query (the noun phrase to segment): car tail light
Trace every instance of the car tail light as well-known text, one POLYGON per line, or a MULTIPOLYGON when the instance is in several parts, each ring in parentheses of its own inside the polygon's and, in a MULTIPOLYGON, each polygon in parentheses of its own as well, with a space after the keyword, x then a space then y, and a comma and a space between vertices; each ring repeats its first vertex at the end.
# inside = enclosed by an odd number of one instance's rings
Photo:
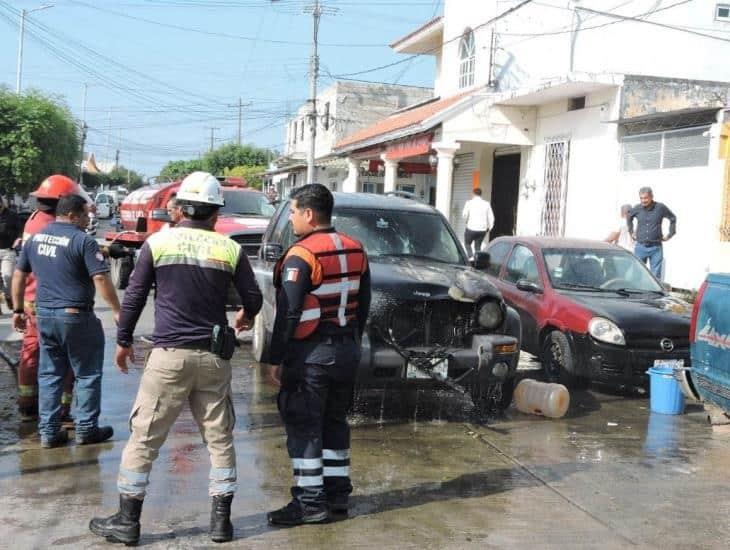
POLYGON ((693 309, 691 318, 689 339, 690 343, 694 343, 697 323, 701 301, 708 284, 706 280, 701 286, 697 294, 693 305, 693 309))

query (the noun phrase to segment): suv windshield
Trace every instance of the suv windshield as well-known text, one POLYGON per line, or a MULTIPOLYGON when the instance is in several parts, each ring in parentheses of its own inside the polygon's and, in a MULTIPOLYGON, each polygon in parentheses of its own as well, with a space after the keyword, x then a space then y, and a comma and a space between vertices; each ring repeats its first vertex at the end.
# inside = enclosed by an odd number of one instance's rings
POLYGON ((332 222, 336 229, 359 240, 370 257, 387 256, 397 256, 418 257, 445 263, 461 264, 465 263, 458 244, 452 235, 443 219, 436 214, 408 211, 386 210, 335 209, 332 222))
POLYGON ((629 292, 663 292, 661 286, 635 256, 625 250, 591 249, 555 249, 543 249, 546 267, 553 287, 561 289, 581 289, 619 290, 629 292))
POLYGON ((275 211, 275 207, 270 204, 263 193, 248 191, 228 191, 224 190, 223 194, 225 201, 225 206, 220 209, 223 214, 256 215, 271 217, 275 211))

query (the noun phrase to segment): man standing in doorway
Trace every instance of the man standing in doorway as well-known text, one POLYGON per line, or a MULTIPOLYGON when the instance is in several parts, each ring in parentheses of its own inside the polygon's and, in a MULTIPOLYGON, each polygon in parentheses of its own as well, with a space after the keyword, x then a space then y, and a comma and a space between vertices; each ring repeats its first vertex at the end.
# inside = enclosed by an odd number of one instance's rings
POLYGON ((471 256, 480 251, 484 239, 493 226, 494 222, 494 215, 490 203, 482 198, 482 189, 477 187, 473 189, 473 197, 465 205, 463 211, 462 216, 466 223, 464 241, 468 254, 471 256), (474 243, 474 248, 472 252, 472 243, 474 243))
POLYGON ((639 191, 640 204, 633 207, 627 217, 627 225, 629 232, 636 242, 634 253, 644 264, 648 261, 652 272, 659 280, 662 276, 663 258, 663 242, 668 240, 676 234, 676 217, 668 207, 662 203, 654 201, 652 189, 648 187, 642 187, 639 191), (669 231, 667 235, 663 235, 662 223, 665 218, 669 220, 669 231), (636 226, 633 225, 636 218, 636 226))

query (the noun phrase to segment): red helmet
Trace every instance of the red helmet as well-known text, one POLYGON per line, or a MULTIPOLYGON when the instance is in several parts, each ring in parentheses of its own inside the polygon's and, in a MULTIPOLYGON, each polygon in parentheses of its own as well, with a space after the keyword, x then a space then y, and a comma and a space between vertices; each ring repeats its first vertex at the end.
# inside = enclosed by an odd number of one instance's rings
POLYGON ((36 191, 29 193, 39 199, 58 199, 63 195, 73 194, 76 195, 81 195, 81 189, 79 185, 67 176, 55 174, 48 177, 42 182, 36 191))

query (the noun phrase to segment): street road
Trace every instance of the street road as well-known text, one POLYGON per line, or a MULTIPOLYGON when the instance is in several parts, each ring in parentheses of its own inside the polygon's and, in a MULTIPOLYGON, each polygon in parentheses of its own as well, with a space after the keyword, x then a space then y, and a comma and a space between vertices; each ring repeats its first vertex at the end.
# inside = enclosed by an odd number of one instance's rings
MULTIPOLYGON (((235 431, 240 488, 232 505, 237 539, 229 547, 270 548, 726 548, 730 535, 730 471, 727 467, 730 444, 726 436, 712 434, 699 407, 693 407, 682 417, 649 414, 647 399, 594 391, 574 393, 568 416, 558 421, 524 415, 510 408, 506 417, 487 427, 472 424, 468 399, 445 392, 370 392, 357 402, 354 416, 352 473, 355 486, 350 519, 329 524, 285 529, 267 527, 265 512, 287 503, 291 476, 283 429, 275 407, 275 389, 265 383, 260 367, 253 362, 246 344, 235 355, 234 388, 237 423, 235 431)), ((98 311, 108 331, 101 422, 114 425, 114 440, 98 445, 41 450, 34 426, 20 425, 14 408, 13 381, 8 366, 0 363, 0 548, 100 548, 109 546, 86 529, 92 515, 113 513, 117 504, 116 476, 120 455, 127 437, 127 418, 141 373, 141 364, 125 376, 112 365, 114 335, 109 311, 101 306, 98 311)), ((207 452, 187 409, 173 428, 152 473, 148 499, 144 503, 142 545, 151 548, 195 548, 211 546, 208 537, 207 452)), ((150 334, 152 327, 151 302, 141 320, 136 335, 150 334)), ((9 316, 0 316, 0 339, 9 336, 9 316)))

